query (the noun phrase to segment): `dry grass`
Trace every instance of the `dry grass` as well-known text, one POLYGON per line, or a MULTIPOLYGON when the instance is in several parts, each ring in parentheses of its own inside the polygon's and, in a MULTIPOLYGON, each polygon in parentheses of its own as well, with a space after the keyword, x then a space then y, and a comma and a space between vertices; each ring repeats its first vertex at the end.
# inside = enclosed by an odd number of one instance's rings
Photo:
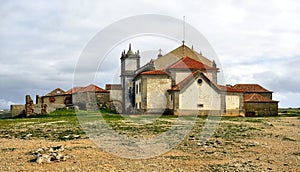
MULTIPOLYGON (((299 162, 300 154, 300 149, 299 145, 300 141, 300 121, 299 117, 291 117, 245 118, 237 117, 223 118, 215 132, 204 145, 198 147, 197 143, 204 126, 206 118, 197 117, 194 127, 182 141, 179 145, 168 152, 153 158, 136 160, 120 158, 105 152, 100 149, 90 140, 89 140, 80 126, 75 113, 71 111, 59 111, 46 116, 35 118, 9 119, 0 119, 0 171, 103 171, 300 171, 300 166, 299 162), (29 153, 41 147, 57 146, 62 144, 66 149, 66 153, 76 157, 63 162, 54 162, 47 164, 36 164, 29 161, 34 157, 29 153)), ((170 129, 175 122, 177 118, 170 116, 155 118, 148 116, 131 120, 125 116, 105 114, 103 117, 108 124, 116 131, 129 137, 142 136, 151 136, 158 135, 170 129)), ((89 120, 98 119, 100 114, 94 113, 89 115, 89 120)), ((85 112, 80 115, 87 115, 85 112)))

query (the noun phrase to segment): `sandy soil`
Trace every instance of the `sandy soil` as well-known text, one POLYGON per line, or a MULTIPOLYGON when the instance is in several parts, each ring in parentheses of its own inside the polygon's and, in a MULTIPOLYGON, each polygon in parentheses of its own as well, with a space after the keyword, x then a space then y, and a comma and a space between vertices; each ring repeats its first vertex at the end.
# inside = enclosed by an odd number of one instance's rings
POLYGON ((300 171, 300 119, 297 117, 279 117, 277 118, 268 118, 266 122, 254 122, 240 121, 224 120, 219 127, 220 131, 225 130, 229 123, 240 123, 260 130, 252 130, 245 133, 245 138, 238 137, 231 140, 220 137, 213 137, 203 146, 197 146, 197 140, 190 137, 185 139, 179 146, 162 155, 153 158, 140 160, 126 159, 115 156, 103 151, 94 144, 88 139, 82 139, 56 142, 43 139, 12 139, 0 138, 0 171, 300 171), (31 152, 43 147, 57 146, 62 144, 66 149, 62 154, 74 156, 64 161, 57 161, 39 164, 31 161, 34 157, 31 152))

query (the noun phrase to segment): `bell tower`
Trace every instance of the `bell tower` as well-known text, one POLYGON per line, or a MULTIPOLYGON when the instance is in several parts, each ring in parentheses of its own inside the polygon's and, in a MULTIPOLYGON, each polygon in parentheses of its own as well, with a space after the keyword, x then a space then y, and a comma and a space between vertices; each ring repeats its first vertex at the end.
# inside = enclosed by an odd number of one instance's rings
POLYGON ((131 48, 131 44, 129 44, 129 49, 126 54, 124 49, 124 51, 123 51, 120 59, 121 61, 121 75, 122 95, 122 109, 123 113, 130 113, 132 109, 134 102, 134 84, 132 80, 133 80, 134 76, 136 70, 140 68, 140 58, 139 51, 138 51, 134 53, 131 48))

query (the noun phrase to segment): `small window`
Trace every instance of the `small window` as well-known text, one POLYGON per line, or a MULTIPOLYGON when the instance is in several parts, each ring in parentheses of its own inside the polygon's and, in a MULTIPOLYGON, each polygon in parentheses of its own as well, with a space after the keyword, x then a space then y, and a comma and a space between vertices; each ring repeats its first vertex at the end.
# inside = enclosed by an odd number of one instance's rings
POLYGON ((141 102, 139 102, 139 107, 141 110, 141 102))
POLYGON ((54 97, 50 97, 49 100, 50 103, 54 103, 55 102, 55 98, 54 97))
POLYGON ((198 79, 197 82, 198 84, 202 84, 203 80, 202 79, 198 79))
POLYGON ((198 104, 198 107, 203 107, 205 105, 202 104, 198 104))

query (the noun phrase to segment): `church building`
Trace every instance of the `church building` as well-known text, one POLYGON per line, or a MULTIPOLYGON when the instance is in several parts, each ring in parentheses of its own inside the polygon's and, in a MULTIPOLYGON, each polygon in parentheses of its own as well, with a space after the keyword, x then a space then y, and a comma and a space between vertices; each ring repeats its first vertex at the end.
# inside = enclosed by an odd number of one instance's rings
POLYGON ((30 112, 37 114, 46 106, 46 111, 50 112, 58 108, 69 107, 77 107, 81 110, 98 110, 104 107, 108 107, 114 111, 125 114, 160 114, 183 115, 204 115, 247 116, 273 116, 278 114, 278 101, 272 100, 272 92, 257 84, 248 84, 222 85, 218 84, 218 75, 219 69, 214 61, 206 57, 184 44, 166 54, 162 55, 160 50, 157 57, 151 60, 143 66, 140 65, 140 56, 139 51, 134 52, 130 44, 128 51, 123 51, 120 58, 121 64, 120 84, 106 84, 105 89, 93 84, 83 87, 74 87, 67 91, 57 88, 43 96, 36 96, 36 104, 32 105, 27 97, 25 106, 14 105, 10 108, 15 116, 28 111, 26 109, 27 105, 31 107, 30 112))
POLYGON ((122 95, 121 99, 111 96, 110 99, 112 101, 121 102, 122 109, 122 113, 161 113, 179 115, 187 115, 191 114, 202 115, 254 116, 261 115, 277 115, 278 105, 278 101, 272 100, 272 92, 269 91, 257 84, 237 84, 236 86, 226 85, 218 85, 218 75, 219 69, 214 61, 209 59, 201 54, 195 51, 184 44, 164 55, 160 51, 156 59, 150 61, 143 66, 140 66, 140 55, 138 51, 134 53, 130 44, 128 52, 123 51, 121 57, 121 85, 116 85, 108 84, 110 95, 122 95))

